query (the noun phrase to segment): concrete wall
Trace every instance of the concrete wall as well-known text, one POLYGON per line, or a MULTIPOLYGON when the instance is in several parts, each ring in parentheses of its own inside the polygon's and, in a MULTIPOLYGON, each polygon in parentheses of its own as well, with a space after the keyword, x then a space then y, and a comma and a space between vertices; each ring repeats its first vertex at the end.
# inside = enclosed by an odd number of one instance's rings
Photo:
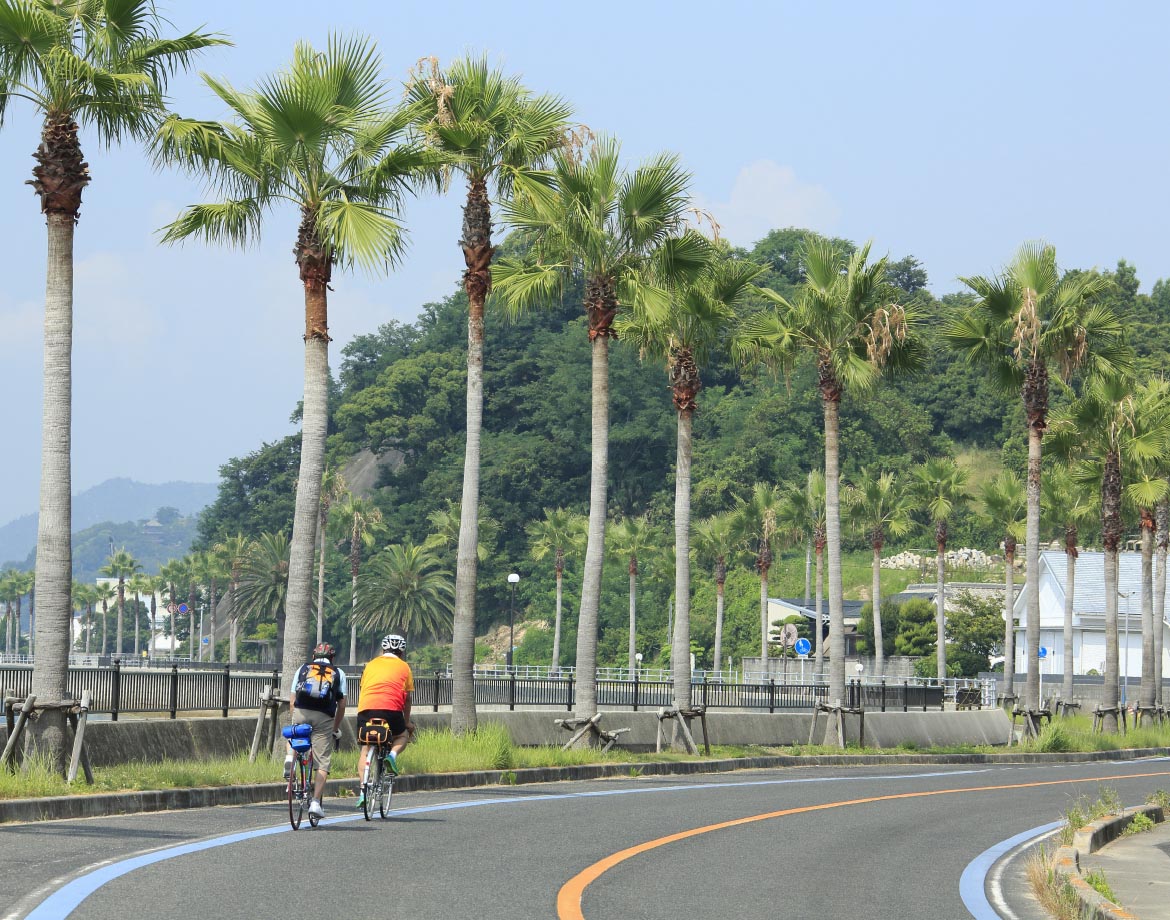
MULTIPOLYGON (((91 722, 86 729, 86 744, 94 767, 137 761, 182 760, 231 756, 249 750, 256 719, 252 717, 167 720, 135 720, 115 722, 91 722)), ((1005 744, 1009 733, 1009 718, 1000 710, 954 712, 866 713, 864 738, 866 745, 893 747, 906 742, 922 749, 935 744, 1005 744)), ((707 720, 710 743, 777 747, 807 743, 812 719, 810 714, 708 712, 707 720)), ((550 711, 480 712, 480 723, 497 723, 506 726, 515 744, 523 746, 562 745, 571 735, 556 725, 555 720, 564 716, 550 711)), ((654 712, 635 712, 605 712, 601 724, 604 729, 630 728, 631 732, 622 735, 620 747, 632 751, 654 750, 658 720, 654 712)), ((447 727, 450 714, 421 712, 413 717, 420 728, 447 727)), ((354 746, 354 719, 345 720, 343 746, 354 746)), ((847 739, 851 744, 858 740, 856 715, 847 720, 847 739)), ((817 734, 831 742, 836 730, 828 726, 817 734)), ((696 720, 691 727, 697 743, 702 743, 701 728, 696 720)), ((5 739, 5 730, 0 728, 0 745, 5 739)), ((819 723, 824 728, 828 722, 822 715, 819 723)))

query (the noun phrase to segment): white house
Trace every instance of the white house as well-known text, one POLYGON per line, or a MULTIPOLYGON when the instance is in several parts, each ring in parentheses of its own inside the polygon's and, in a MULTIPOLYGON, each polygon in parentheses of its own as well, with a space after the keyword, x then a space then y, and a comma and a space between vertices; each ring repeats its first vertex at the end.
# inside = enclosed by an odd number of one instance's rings
MULTIPOLYGON (((1073 643, 1069 653, 1074 674, 1104 673, 1105 649, 1105 595, 1103 566, 1104 554, 1100 552, 1081 552, 1076 561, 1073 612, 1073 643)), ((1048 651, 1041 665, 1042 674, 1063 674, 1066 658, 1063 635, 1067 559, 1064 551, 1045 551, 1040 552, 1039 577, 1040 611, 1040 645, 1048 651)), ((1118 608, 1119 672, 1121 676, 1140 677, 1142 661, 1141 632, 1141 557, 1139 553, 1123 552, 1119 554, 1118 608)), ((1017 674, 1025 673, 1027 668, 1025 632, 1027 615, 1024 593, 1022 585, 1015 600, 1014 611, 1017 622, 1015 656, 1017 674)), ((1163 632, 1163 674, 1170 674, 1170 621, 1159 624, 1163 632)))

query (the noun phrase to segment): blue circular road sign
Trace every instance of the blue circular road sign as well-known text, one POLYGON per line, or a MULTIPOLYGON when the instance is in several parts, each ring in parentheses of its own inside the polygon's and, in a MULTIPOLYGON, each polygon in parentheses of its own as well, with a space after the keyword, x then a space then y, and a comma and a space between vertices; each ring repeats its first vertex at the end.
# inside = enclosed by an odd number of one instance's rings
POLYGON ((811 644, 806 638, 799 638, 793 647, 798 655, 806 655, 810 652, 811 644))
POLYGON ((1038 650, 1038 658, 1043 659, 1047 657, 1048 651, 1046 647, 1040 646, 1038 650))
POLYGON ((187 613, 189 609, 187 603, 181 603, 178 607, 178 612, 183 613, 187 613))

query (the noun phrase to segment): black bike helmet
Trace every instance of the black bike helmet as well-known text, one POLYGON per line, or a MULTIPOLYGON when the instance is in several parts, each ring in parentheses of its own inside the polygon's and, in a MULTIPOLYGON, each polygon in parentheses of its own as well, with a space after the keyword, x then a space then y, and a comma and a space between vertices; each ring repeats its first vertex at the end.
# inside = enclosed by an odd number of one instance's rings
POLYGON ((326 658, 332 661, 336 655, 336 649, 330 643, 322 642, 315 646, 312 652, 313 659, 326 658))

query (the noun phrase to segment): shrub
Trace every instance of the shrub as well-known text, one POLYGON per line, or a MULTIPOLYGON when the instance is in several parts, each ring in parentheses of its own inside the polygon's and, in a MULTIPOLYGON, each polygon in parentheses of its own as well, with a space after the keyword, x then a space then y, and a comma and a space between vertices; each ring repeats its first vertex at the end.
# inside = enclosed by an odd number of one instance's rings
POLYGON ((1122 833, 1127 836, 1153 830, 1155 826, 1154 820, 1144 813, 1137 813, 1131 820, 1124 829, 1122 833))

